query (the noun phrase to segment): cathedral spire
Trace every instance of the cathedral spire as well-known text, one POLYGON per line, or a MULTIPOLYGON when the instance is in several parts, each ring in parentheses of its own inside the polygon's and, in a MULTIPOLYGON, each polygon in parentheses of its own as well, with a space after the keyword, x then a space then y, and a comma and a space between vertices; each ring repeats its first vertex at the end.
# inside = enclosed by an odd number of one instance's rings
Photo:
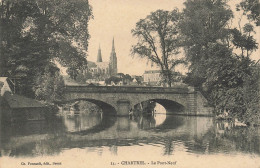
POLYGON ((112 52, 115 52, 114 42, 114 38, 113 36, 112 47, 112 52))
POLYGON ((97 58, 97 62, 102 62, 102 57, 101 52, 100 43, 99 46, 97 58))
POLYGON ((114 40, 114 36, 112 42, 112 50, 110 56, 110 75, 113 76, 117 74, 117 58, 115 50, 114 40))

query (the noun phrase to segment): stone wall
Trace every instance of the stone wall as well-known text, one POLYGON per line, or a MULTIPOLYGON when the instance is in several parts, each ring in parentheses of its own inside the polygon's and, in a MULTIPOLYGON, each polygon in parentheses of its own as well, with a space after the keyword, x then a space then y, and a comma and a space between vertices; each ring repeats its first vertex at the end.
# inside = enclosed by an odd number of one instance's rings
POLYGON ((128 113, 127 109, 129 109, 133 108, 136 104, 149 100, 169 100, 177 103, 183 106, 184 110, 183 114, 188 115, 209 115, 208 111, 204 109, 204 105, 206 104, 206 100, 201 94, 196 92, 175 94, 173 93, 164 93, 160 94, 156 93, 100 93, 90 93, 70 92, 65 94, 65 97, 66 101, 79 100, 84 100, 93 102, 98 101, 102 102, 107 105, 113 107, 118 113, 118 115, 127 115, 128 113))

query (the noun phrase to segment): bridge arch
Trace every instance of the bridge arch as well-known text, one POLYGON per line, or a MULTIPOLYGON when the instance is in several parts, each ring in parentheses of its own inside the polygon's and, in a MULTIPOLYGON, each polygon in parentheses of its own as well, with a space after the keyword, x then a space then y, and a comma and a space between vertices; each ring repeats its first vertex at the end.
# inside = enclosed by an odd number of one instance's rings
POLYGON ((79 101, 86 101, 94 104, 101 108, 102 112, 105 114, 116 114, 116 108, 115 106, 108 103, 104 101, 95 99, 85 98, 74 98, 76 99, 71 99, 64 102, 62 103, 66 104, 64 103, 69 103, 79 101))
POLYGON ((147 99, 138 103, 132 105, 131 109, 133 110, 138 104, 146 102, 152 101, 159 104, 165 108, 166 112, 166 114, 181 113, 185 111, 185 106, 175 101, 167 99, 156 99, 152 98, 154 99, 147 99))
POLYGON ((175 101, 166 99, 151 99, 154 101, 157 103, 158 103, 163 106, 166 110, 167 113, 177 113, 175 112, 179 113, 184 112, 185 108, 184 105, 181 104, 175 101))

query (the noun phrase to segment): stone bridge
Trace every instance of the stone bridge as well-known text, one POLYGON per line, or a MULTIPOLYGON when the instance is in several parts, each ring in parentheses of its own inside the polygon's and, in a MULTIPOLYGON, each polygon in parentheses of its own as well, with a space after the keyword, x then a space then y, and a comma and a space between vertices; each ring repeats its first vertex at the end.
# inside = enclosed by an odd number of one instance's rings
POLYGON ((66 86, 64 97, 64 102, 70 102, 74 101, 83 100, 91 102, 101 107, 103 111, 116 111, 118 116, 124 116, 129 114, 129 110, 134 108, 134 106, 142 102, 149 100, 154 101, 160 104, 165 107, 167 111, 172 108, 176 108, 181 109, 181 114, 186 115, 211 115, 209 108, 205 108, 204 105, 207 104, 207 100, 197 91, 188 87, 183 87, 177 86, 169 88, 157 87, 143 87, 109 86, 66 86))

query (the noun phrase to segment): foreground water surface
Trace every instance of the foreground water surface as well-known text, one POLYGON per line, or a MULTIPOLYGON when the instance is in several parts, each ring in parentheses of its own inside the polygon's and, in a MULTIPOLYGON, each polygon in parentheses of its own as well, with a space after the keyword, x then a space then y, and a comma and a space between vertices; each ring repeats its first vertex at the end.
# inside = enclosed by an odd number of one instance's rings
POLYGON ((131 166, 152 167, 212 167, 208 165, 214 165, 217 167, 260 167, 260 132, 258 127, 235 127, 234 123, 226 121, 217 121, 212 117, 201 117, 159 114, 128 117, 122 117, 108 116, 101 113, 95 114, 87 114, 81 113, 78 115, 73 115, 63 114, 58 116, 51 121, 28 121, 25 123, 14 123, 10 126, 2 126, 1 131, 1 164, 12 167, 24 167, 23 163, 27 165, 29 162, 34 163, 38 162, 42 164, 41 166, 48 166, 65 167, 127 167, 131 166))

